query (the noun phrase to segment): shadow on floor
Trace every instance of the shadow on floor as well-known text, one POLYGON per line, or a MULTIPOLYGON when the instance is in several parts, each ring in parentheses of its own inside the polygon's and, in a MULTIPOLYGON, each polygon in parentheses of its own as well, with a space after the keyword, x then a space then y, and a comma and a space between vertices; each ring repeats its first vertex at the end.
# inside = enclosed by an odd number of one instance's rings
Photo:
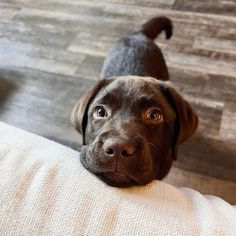
POLYGON ((4 79, 5 78, 0 77, 0 111, 1 113, 1 109, 3 105, 10 96, 15 89, 16 89, 16 87, 13 83, 8 80, 4 79))
POLYGON ((188 140, 180 146, 179 151, 179 159, 176 163, 176 166, 180 167, 187 170, 203 174, 212 176, 218 178, 231 181, 236 182, 236 176, 235 167, 236 163, 235 154, 235 147, 227 141, 228 142, 223 142, 223 141, 208 137, 204 134, 197 132, 192 138, 188 140))

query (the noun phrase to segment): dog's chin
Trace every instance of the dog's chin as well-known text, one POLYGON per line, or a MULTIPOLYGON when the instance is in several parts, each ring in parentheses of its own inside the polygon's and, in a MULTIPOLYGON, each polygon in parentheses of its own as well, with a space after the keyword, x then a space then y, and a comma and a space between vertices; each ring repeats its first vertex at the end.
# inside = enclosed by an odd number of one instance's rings
POLYGON ((104 182, 110 186, 115 187, 125 188, 130 187, 136 185, 137 185, 137 183, 126 175, 122 173, 116 172, 117 171, 113 172, 109 172, 99 173, 95 173, 96 176, 104 182))

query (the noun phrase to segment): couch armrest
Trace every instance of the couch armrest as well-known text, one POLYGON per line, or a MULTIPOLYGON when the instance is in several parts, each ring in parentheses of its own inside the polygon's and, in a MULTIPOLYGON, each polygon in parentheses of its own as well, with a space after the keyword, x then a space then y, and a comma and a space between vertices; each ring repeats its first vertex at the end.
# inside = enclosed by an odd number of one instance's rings
POLYGON ((191 189, 185 188, 177 188, 160 181, 155 181, 145 186, 124 189, 109 187, 83 168, 79 160, 79 153, 66 147, 38 136, 0 122, 0 235, 179 235, 236 235, 236 209, 221 199, 213 196, 205 196, 191 189))

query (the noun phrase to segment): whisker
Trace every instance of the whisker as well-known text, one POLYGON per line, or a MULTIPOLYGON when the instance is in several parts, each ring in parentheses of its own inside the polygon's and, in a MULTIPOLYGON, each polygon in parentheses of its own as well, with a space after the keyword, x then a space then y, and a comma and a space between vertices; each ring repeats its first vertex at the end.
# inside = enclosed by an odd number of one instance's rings
POLYGON ((158 146, 150 142, 147 143, 152 146, 158 146))

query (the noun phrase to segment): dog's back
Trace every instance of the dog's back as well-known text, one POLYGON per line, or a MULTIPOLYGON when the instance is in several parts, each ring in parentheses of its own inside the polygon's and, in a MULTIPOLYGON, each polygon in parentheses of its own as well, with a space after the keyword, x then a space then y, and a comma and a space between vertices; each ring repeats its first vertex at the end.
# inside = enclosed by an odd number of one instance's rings
POLYGON ((164 17, 157 17, 150 20, 145 24, 139 32, 136 32, 129 36, 118 41, 110 50, 106 58, 103 66, 102 71, 101 78, 107 78, 113 76, 138 75, 136 76, 150 76, 156 78, 160 80, 168 80, 169 78, 168 71, 161 51, 158 47, 153 41, 162 31, 165 31, 167 40, 171 37, 172 33, 172 26, 171 22, 168 18, 164 17))

